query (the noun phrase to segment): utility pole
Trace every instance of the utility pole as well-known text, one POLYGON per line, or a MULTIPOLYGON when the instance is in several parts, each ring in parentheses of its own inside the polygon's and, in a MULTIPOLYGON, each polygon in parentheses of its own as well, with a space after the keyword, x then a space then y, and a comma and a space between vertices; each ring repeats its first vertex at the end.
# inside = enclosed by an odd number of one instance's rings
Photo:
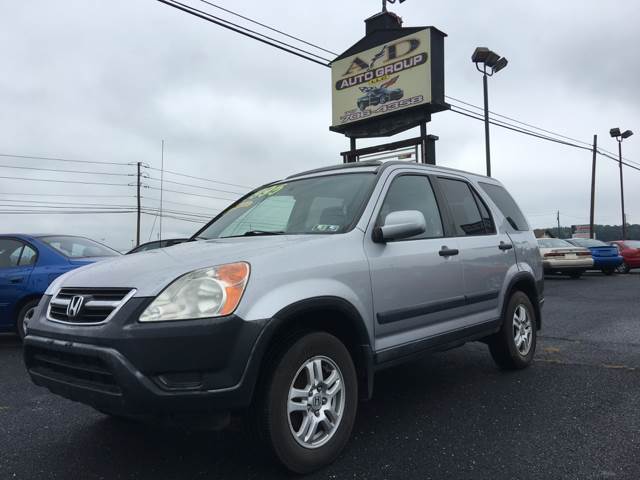
POLYGON ((136 240, 136 246, 140 246, 140 240, 141 218, 141 162, 137 162, 137 217, 136 240))
POLYGON ((596 163, 597 153, 597 135, 594 135, 593 146, 592 166, 591 187, 590 213, 590 238, 595 238, 594 225, 595 194, 596 163))
POLYGON ((485 140, 486 164, 486 176, 491 178, 491 171, 490 148, 490 127, 488 97, 488 79, 485 66, 485 70, 483 76, 484 111, 485 140))
POLYGON ((161 165, 161 170, 160 193, 160 210, 159 215, 160 213, 159 224, 159 240, 162 240, 162 232, 163 210, 163 184, 164 162, 164 139, 162 139, 161 165))
POLYGON ((560 212, 558 209, 557 214, 557 238, 561 238, 561 234, 560 229, 561 231, 560 222, 560 212))

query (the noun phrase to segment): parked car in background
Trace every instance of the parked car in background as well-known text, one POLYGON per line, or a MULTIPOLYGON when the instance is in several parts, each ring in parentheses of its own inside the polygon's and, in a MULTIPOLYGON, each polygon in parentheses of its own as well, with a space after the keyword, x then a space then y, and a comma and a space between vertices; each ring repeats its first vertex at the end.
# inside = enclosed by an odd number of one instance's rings
POLYGON ((145 243, 139 245, 126 253, 130 254, 167 247, 185 242, 189 240, 188 238, 179 238, 175 239, 158 240, 145 243))
POLYGON ((562 274, 571 276, 573 278, 578 278, 588 269, 592 268, 594 263, 591 252, 589 249, 573 245, 564 240, 555 238, 539 238, 538 243, 543 260, 543 265, 545 274, 562 274))
POLYGON ((238 200, 194 235, 195 241, 99 263, 64 275, 51 285, 25 337, 25 361, 32 380, 55 393, 89 405, 106 414, 121 416, 140 414, 192 418, 196 412, 222 422, 232 412, 245 412, 257 435, 290 470, 307 474, 335 460, 351 437, 359 400, 371 398, 375 372, 428 353, 482 340, 501 369, 523 369, 533 361, 543 302, 544 280, 542 262, 534 234, 512 197, 496 179, 445 168, 402 162, 363 162, 311 170, 261 187, 238 200), (83 299, 97 294, 110 295, 101 311, 83 299), (64 307, 75 298, 81 307, 67 314, 64 307))
POLYGON ((593 269, 600 270, 607 275, 612 275, 623 262, 623 258, 620 254, 617 247, 605 243, 599 240, 578 238, 567 239, 569 243, 579 247, 588 248, 591 252, 594 262, 593 269))
POLYGON ((65 272, 104 258, 119 256, 118 252, 87 238, 75 236, 59 235, 37 235, 7 234, 0 236, 0 332, 16 331, 22 339, 25 334, 25 325, 32 317, 40 299, 52 281, 65 272))
POLYGON ((623 258, 623 262, 617 267, 616 271, 620 273, 629 273, 630 269, 640 268, 640 241, 636 240, 626 240, 622 241, 617 241, 609 242, 609 244, 617 247, 620 254, 623 258))

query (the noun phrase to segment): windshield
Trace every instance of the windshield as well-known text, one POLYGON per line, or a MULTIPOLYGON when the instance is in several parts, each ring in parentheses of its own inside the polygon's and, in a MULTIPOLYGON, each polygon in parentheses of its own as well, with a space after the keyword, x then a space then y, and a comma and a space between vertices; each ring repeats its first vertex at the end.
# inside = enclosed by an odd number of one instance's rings
POLYGON ((579 246, 588 248, 595 247, 610 246, 605 243, 601 241, 590 239, 574 238, 569 241, 574 244, 579 246))
POLYGON ((332 234, 343 233, 351 228, 376 178, 375 173, 349 173, 289 181, 268 186, 257 191, 233 205, 219 216, 216 220, 195 236, 199 239, 209 239, 259 235, 296 234, 332 234))
POLYGON ((63 255, 69 258, 106 257, 121 255, 118 252, 92 240, 83 237, 65 236, 49 236, 47 237, 40 237, 41 240, 63 255))
POLYGON ((537 240, 540 247, 545 248, 574 248, 574 246, 566 241, 561 239, 551 238, 542 238, 537 240))

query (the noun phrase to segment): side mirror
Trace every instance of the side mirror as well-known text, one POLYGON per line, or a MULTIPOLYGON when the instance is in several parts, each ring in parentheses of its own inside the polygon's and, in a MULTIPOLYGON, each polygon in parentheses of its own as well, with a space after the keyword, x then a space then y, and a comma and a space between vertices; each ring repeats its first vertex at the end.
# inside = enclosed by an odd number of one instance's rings
POLYGON ((380 243, 407 238, 422 234, 426 231, 426 222, 424 216, 420 211, 410 210, 392 212, 387 215, 383 226, 376 227, 373 232, 373 242, 380 243))

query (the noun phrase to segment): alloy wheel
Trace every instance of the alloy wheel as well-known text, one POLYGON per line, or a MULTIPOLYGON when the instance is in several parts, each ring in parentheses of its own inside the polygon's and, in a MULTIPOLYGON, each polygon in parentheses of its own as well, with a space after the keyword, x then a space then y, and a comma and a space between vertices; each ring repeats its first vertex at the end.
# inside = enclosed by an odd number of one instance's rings
POLYGON ((316 356, 309 359, 298 369, 290 386, 288 395, 287 410, 290 431, 298 444, 305 448, 312 449, 318 448, 327 443, 337 431, 343 416, 345 405, 345 385, 343 375, 336 363, 326 356, 316 356))
POLYGON ((513 320, 513 337, 516 348, 521 356, 526 357, 528 354, 531 348, 533 332, 533 325, 529 313, 524 305, 518 305, 514 311, 513 320))

